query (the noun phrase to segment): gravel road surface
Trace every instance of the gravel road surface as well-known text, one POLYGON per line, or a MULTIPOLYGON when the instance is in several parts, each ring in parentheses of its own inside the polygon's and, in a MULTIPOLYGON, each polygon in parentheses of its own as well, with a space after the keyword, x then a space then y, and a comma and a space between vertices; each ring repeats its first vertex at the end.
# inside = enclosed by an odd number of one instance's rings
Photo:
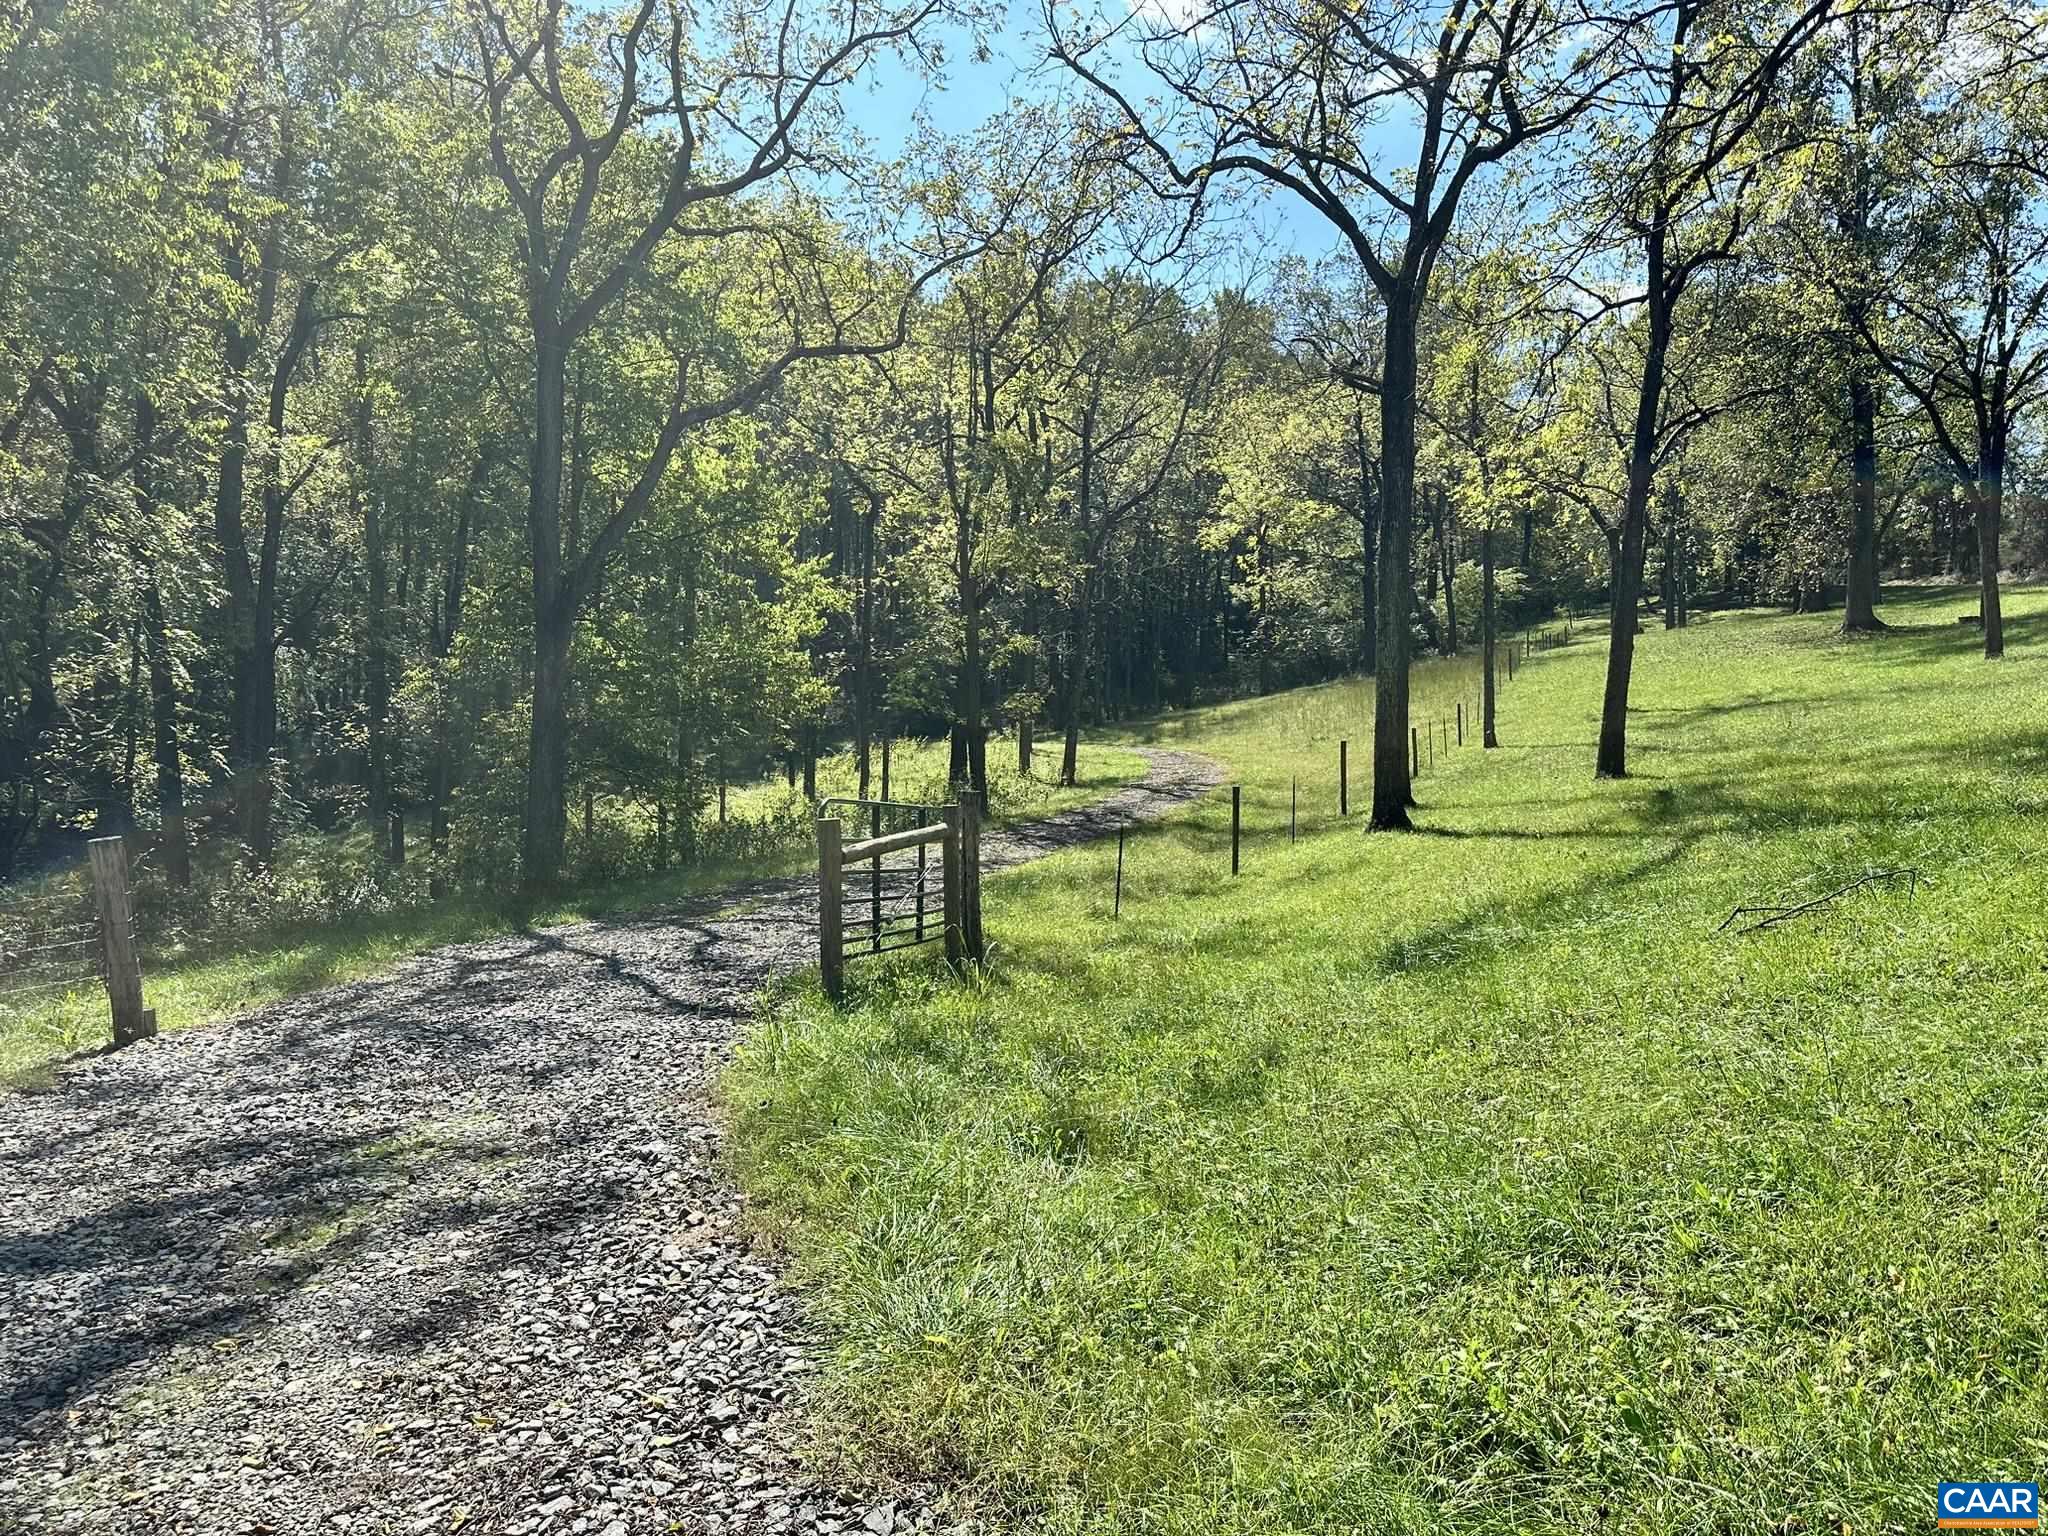
MULTIPOLYGON (((50 1091, 0 1096, 0 1532, 312 1533, 834 1533, 873 1536, 948 1526, 943 1491, 825 1487, 797 1461, 802 1383, 816 1347, 795 1294, 748 1242, 709 1100, 759 989, 814 955, 815 887, 794 879, 733 891, 686 910, 503 937, 426 953, 376 981, 326 991, 62 1068, 50 1091)), ((1219 766, 1191 754, 1149 750, 1147 777, 1095 804, 983 840, 986 869, 1020 862, 1178 808, 1219 784, 1219 766)))

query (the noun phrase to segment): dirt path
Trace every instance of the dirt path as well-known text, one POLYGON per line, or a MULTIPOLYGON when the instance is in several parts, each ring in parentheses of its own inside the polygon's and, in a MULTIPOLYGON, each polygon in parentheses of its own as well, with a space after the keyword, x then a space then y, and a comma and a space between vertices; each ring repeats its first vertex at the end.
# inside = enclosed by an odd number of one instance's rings
MULTIPOLYGON (((709 1095, 755 994, 808 955, 816 892, 802 881, 750 886, 745 917, 718 918, 733 896, 691 911, 507 937, 428 953, 375 982, 331 990, 65 1069, 50 1093, 0 1097, 0 1531, 592 1533, 845 1531, 857 1536, 945 1524, 915 1496, 885 1503, 816 1485, 789 1453, 809 1349, 797 1299, 751 1251, 720 1168, 709 1095)), ((1017 863, 1187 804, 1220 782, 1217 765, 1189 754, 1149 750, 1146 779, 1093 805, 984 841, 986 865, 1017 863)))

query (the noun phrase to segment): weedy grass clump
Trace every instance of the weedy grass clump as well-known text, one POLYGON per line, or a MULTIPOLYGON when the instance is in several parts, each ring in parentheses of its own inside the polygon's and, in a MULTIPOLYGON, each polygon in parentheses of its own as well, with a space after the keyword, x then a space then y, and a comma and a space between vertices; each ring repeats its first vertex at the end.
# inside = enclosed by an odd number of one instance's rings
MULTIPOLYGON (((960 986, 922 955, 855 970, 843 1011, 798 984, 753 1032, 727 1082, 738 1171, 836 1343, 816 1407, 822 1450, 866 1474, 945 1479, 988 1511, 1068 1533, 1857 1531, 1920 1526, 1940 1479, 2035 1476, 2048 1461, 2048 708, 2048 598, 2012 592, 2009 660, 1983 662, 1951 592, 1894 600, 1889 636, 1845 641, 1826 618, 1726 614, 1640 642, 1629 780, 1592 779, 1605 638, 1596 628, 1535 659, 1501 695, 1501 749, 1453 748, 1418 783, 1417 835, 1363 830, 1370 690, 1344 684, 1170 717, 1130 736, 1216 754, 1245 785, 1243 874, 1230 879, 1228 794, 1128 838, 1121 920, 1111 921, 1114 843, 1067 852, 987 882, 993 970, 960 986), (1716 931, 1734 906, 1821 894, 1874 867, 1918 871, 1757 934, 1716 931), (1353 818, 1336 816, 1335 740, 1351 739, 1353 818), (1299 841, 1286 835, 1291 787, 1300 784, 1299 841)), ((1469 662, 1419 668, 1418 716, 1472 692, 1469 662)))

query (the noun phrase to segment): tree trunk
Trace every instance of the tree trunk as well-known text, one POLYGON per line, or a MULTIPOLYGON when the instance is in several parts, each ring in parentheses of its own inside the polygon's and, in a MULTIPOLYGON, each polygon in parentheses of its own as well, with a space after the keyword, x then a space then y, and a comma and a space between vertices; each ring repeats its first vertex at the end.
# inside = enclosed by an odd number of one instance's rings
MULTIPOLYGON (((1878 399, 1871 359, 1863 348, 1851 346, 1847 358, 1847 389, 1851 432, 1852 520, 1842 632, 1847 633, 1875 632, 1886 627, 1874 614, 1878 598, 1876 492, 1877 469, 1876 422, 1878 399)), ((1852 16, 1847 32, 1851 172, 1842 224, 1858 255, 1856 287, 1846 302, 1852 336, 1868 335, 1869 300, 1860 274, 1873 258, 1871 227, 1872 173, 1866 135, 1865 91, 1867 83, 1862 20, 1852 16)))
MULTIPOLYGON (((160 829, 159 838, 166 874, 177 889, 189 888, 191 877, 175 678, 160 581, 153 553, 142 556, 142 642, 147 662, 152 709, 154 765, 160 829)), ((135 398, 134 499, 141 523, 152 527, 157 519, 153 448, 156 420, 153 402, 145 391, 138 390, 135 398)))
POLYGON ((2000 541, 2002 522, 2005 445, 2002 434, 1995 431, 1980 450, 1980 471, 1976 500, 1981 613, 1985 659, 2001 658, 2004 650, 2001 599, 1998 577, 2001 562, 2000 541))
POLYGON ((880 496, 871 493, 861 526, 860 583, 856 615, 859 631, 856 678, 855 747, 859 799, 870 799, 875 692, 873 632, 876 608, 873 591, 875 530, 880 511, 880 496))
POLYGON ((1079 466, 1076 513, 1081 538, 1080 557, 1070 617, 1067 656, 1067 686, 1063 695, 1064 730, 1059 784, 1070 787, 1077 783, 1078 740, 1092 629, 1093 562, 1096 554, 1091 524, 1094 496, 1096 403, 1092 397, 1082 410, 1079 438, 1079 466))
POLYGON ((1488 749, 1497 748, 1495 697, 1496 601, 1495 596, 1494 533, 1490 520, 1483 528, 1481 536, 1482 560, 1482 696, 1483 746, 1488 749))
POLYGON ((1409 285, 1401 285, 1389 300, 1380 409, 1381 431, 1377 639, 1371 828, 1402 831, 1411 827, 1408 808, 1412 801, 1408 756, 1410 608, 1413 593, 1410 565, 1410 536, 1414 511, 1417 296, 1409 285))
MULTIPOLYGON (((385 829, 392 816, 389 722, 391 687, 389 570, 381 504, 370 479, 372 428, 366 343, 358 341, 355 358, 357 397, 354 425, 358 508, 363 534, 367 597, 365 664, 368 761, 367 806, 369 823, 373 830, 385 829)), ((391 844, 393 864, 402 861, 402 839, 391 844)))
POLYGON ((1083 682, 1087 675, 1087 648, 1093 620, 1089 577, 1085 570, 1080 579, 1075 613, 1070 636, 1067 686, 1064 692, 1064 725, 1060 779, 1061 786, 1073 787, 1077 782, 1078 741, 1082 708, 1083 682))
POLYGON ((474 511, 491 469, 489 442, 480 446, 477 461, 458 507, 433 638, 437 670, 437 687, 434 753, 430 784, 430 895, 436 899, 446 894, 449 835, 448 799, 452 792, 454 772, 452 731, 453 691, 446 663, 459 627, 465 595, 468 546, 474 511))
POLYGON ((1677 518, 1671 514, 1671 486, 1665 487, 1665 554, 1662 571, 1657 571, 1657 583, 1666 629, 1677 629, 1677 518))
POLYGON ((959 736, 955 752, 954 781, 978 792, 985 792, 985 726, 983 722, 983 666, 980 604, 977 579, 968 556, 966 527, 963 519, 958 534, 959 599, 963 624, 963 647, 958 684, 957 712, 959 736))
POLYGON ((1877 457, 1875 429, 1877 400, 1866 359, 1859 353, 1849 358, 1849 412, 1852 435, 1852 521, 1843 624, 1844 633, 1873 633, 1885 627, 1875 614, 1878 592, 1877 569, 1877 457))
POLYGON ((1648 513, 1657 444, 1659 412, 1671 326, 1671 306, 1665 270, 1665 233, 1660 223, 1648 239, 1648 341, 1633 431, 1624 515, 1612 578, 1613 596, 1608 659, 1596 769, 1598 778, 1626 777, 1627 710, 1637 629, 1637 613, 1646 552, 1648 513))
POLYGON ((1454 584, 1456 560, 1455 551, 1455 521, 1449 506, 1447 490, 1439 489, 1436 494, 1436 509, 1439 550, 1443 568, 1445 610, 1444 655, 1457 656, 1459 646, 1454 584))
POLYGON ((566 840, 567 713, 572 621, 559 603, 550 603, 536 619, 532 689, 532 707, 521 881, 529 891, 545 890, 561 878, 566 840))
POLYGON ((568 662, 573 619, 564 592, 561 510, 566 388, 566 342, 539 309, 542 300, 536 296, 533 323, 536 344, 535 409, 529 464, 528 528, 532 573, 534 664, 520 882, 531 891, 552 887, 561 876, 566 834, 566 774, 568 662))

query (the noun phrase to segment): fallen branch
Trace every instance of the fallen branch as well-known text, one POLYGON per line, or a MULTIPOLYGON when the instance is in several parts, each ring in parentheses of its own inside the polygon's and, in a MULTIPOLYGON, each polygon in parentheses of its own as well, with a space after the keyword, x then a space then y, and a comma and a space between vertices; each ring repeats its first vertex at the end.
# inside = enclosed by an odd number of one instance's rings
POLYGON ((1918 870, 1914 867, 1884 870, 1873 870, 1823 895, 1799 903, 1737 906, 1716 929, 1717 933, 1724 932, 1742 917, 1769 914, 1736 930, 1738 935, 1756 931, 1826 907, 1842 897, 1860 889, 1902 879, 1908 882, 1909 895, 1917 893, 1918 870))

